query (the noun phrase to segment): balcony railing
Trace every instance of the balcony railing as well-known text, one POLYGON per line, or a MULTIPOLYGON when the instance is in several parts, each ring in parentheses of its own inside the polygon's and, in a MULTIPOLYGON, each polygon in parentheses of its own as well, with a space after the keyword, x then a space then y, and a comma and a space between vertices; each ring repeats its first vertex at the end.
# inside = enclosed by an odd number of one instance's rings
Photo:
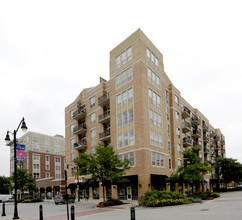
POLYGON ((201 136, 201 131, 197 130, 194 129, 192 132, 192 137, 195 138, 200 138, 201 136))
POLYGON ((184 133, 191 131, 191 124, 188 122, 186 121, 182 123, 182 129, 184 133))
POLYGON ((74 143, 74 149, 81 150, 83 151, 87 148, 86 139, 82 139, 81 141, 74 143))
POLYGON ((75 127, 74 126, 73 132, 74 134, 81 135, 85 133, 86 131, 86 124, 84 123, 85 124, 81 124, 75 127))
POLYGON ((203 131, 207 132, 208 130, 208 126, 204 121, 202 128, 203 126, 203 131))
POLYGON ((100 133, 99 134, 99 140, 102 141, 109 141, 110 139, 110 134, 111 136, 110 130, 105 130, 104 132, 100 133))
POLYGON ((204 154, 208 154, 210 150, 208 148, 204 148, 204 154))
POLYGON ((108 111, 100 115, 99 116, 99 123, 101 123, 105 124, 110 122, 110 111, 108 111))
POLYGON ((209 141, 209 137, 208 136, 204 136, 203 139, 204 143, 208 143, 209 141))
POLYGON ((187 107, 183 106, 181 110, 182 110, 182 118, 186 118, 190 117, 191 112, 190 111, 187 107))
POLYGON ((104 95, 98 98, 98 105, 102 107, 109 105, 110 99, 109 94, 104 94, 104 95))
POLYGON ((193 116, 191 120, 192 125, 196 125, 196 126, 201 124, 201 119, 197 116, 193 116))
POLYGON ((217 134, 213 131, 210 131, 210 136, 213 137, 217 134))
POLYGON ((192 146, 192 140, 190 138, 184 137, 183 140, 183 145, 186 146, 192 146))
POLYGON ((86 109, 84 104, 83 106, 73 113, 73 119, 78 120, 80 120, 86 117, 86 109))
POLYGON ((210 145, 211 147, 215 147, 216 145, 214 141, 210 141, 210 145))

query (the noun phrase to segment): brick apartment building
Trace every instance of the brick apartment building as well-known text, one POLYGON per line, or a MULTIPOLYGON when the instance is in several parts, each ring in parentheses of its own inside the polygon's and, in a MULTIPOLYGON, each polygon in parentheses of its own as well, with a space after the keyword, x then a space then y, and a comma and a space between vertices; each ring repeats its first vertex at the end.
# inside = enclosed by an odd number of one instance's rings
MULTIPOLYGON (((25 196, 32 197, 36 196, 40 196, 45 199, 51 199, 59 192, 64 193, 65 186, 64 177, 65 150, 65 140, 63 136, 59 135, 51 136, 30 131, 29 131, 18 139, 19 144, 25 145, 26 159, 24 162, 18 162, 17 167, 28 170, 28 172, 32 174, 35 179, 38 190, 38 192, 35 196, 32 192, 25 192, 25 196)), ((14 153, 14 148, 11 144, 10 151, 10 173, 14 172, 14 159, 13 161, 14 153)))
MULTIPOLYGON (((199 156, 202 161, 206 161, 213 165, 217 157, 225 157, 225 138, 219 129, 215 129, 204 115, 185 100, 178 89, 174 86, 164 71, 163 56, 159 51, 140 29, 139 29, 110 52, 110 78, 108 82, 100 77, 100 84, 90 88, 85 88, 72 103, 65 108, 66 161, 68 170, 68 183, 72 193, 78 193, 81 199, 85 193, 94 199, 103 198, 100 182, 91 187, 82 184, 82 176, 76 177, 74 172, 75 168, 73 161, 81 153, 95 153, 95 147, 102 142, 105 146, 112 145, 119 156, 120 160, 128 157, 131 161, 131 168, 124 174, 130 181, 127 185, 107 187, 106 196, 123 199, 137 199, 148 190, 152 189, 185 191, 185 185, 170 185, 166 183, 165 179, 175 172, 183 161, 183 150, 196 146, 200 146, 199 156)), ((205 178, 205 189, 210 189, 212 173, 206 173, 205 178)))

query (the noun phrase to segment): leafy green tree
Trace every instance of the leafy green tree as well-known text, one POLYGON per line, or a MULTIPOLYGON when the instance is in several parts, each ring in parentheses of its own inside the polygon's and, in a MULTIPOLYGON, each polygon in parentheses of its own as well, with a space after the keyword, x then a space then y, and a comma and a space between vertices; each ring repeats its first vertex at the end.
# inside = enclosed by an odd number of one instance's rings
POLYGON ((99 145, 96 149, 96 153, 92 155, 93 154, 87 154, 83 153, 78 156, 80 157, 75 160, 76 165, 79 167, 79 175, 90 175, 90 177, 85 179, 87 183, 91 184, 97 181, 102 183, 103 189, 103 201, 105 201, 105 187, 106 183, 108 180, 112 183, 116 183, 121 182, 123 181, 122 177, 125 171, 125 170, 129 169, 129 160, 126 158, 123 162, 119 160, 118 155, 114 152, 113 147, 109 146, 110 147, 104 147, 103 145, 99 144, 99 145))
POLYGON ((1 176, 0 177, 0 194, 9 194, 9 192, 11 189, 11 184, 10 179, 9 177, 1 176))
MULTIPOLYGON (((207 162, 201 163, 199 156, 198 158, 198 153, 200 149, 200 147, 193 147, 192 149, 188 149, 183 152, 184 159, 184 163, 178 168, 176 173, 170 176, 172 177, 168 178, 167 177, 167 181, 180 182, 185 183, 191 185, 191 186, 200 184, 204 177, 203 173, 205 173, 209 171, 212 171, 212 169, 208 164, 207 162)), ((193 186, 192 189, 193 191, 193 186)))
MULTIPOLYGON (((28 171, 23 169, 17 169, 17 189, 18 189, 23 192, 24 191, 35 191, 37 190, 36 183, 31 173, 28 173, 28 171)), ((13 183, 14 183, 14 172, 10 178, 13 183)))
POLYGON ((236 159, 228 158, 218 158, 215 163, 215 175, 219 183, 221 181, 225 183, 227 189, 227 184, 233 181, 238 183, 242 181, 242 164, 237 161, 236 159))

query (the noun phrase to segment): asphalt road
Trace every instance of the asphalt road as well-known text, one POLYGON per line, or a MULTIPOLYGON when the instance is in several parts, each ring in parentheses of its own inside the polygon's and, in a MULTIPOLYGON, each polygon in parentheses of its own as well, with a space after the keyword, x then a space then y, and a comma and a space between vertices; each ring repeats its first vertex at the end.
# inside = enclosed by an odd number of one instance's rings
MULTIPOLYGON (((150 208, 136 207, 135 216, 136 214, 136 220, 160 220, 162 219, 169 220, 235 220, 242 219, 242 190, 237 192, 233 192, 221 193, 221 197, 211 201, 207 201, 201 204, 194 204, 177 206, 158 208, 150 208)), ((130 205, 111 208, 95 208, 96 203, 86 202, 82 202, 80 203, 75 203, 75 219, 78 220, 126 220, 130 220, 130 205)), ((38 219, 39 215, 39 205, 42 204, 44 211, 44 220, 61 220, 67 219, 66 214, 66 205, 56 205, 52 202, 43 202, 45 203, 27 204, 19 204, 18 207, 20 219, 38 219)), ((1 217, 1 219, 12 219, 13 215, 13 204, 6 204, 6 211, 7 217, 1 217)))

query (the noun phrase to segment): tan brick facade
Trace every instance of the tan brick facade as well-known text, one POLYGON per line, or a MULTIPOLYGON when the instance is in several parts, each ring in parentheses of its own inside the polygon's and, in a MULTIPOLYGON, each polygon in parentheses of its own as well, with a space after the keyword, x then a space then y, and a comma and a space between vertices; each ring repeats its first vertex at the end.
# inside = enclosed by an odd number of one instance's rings
MULTIPOLYGON (((92 149, 100 142, 106 145, 111 144, 119 156, 132 158, 132 168, 124 174, 130 178, 130 184, 123 186, 111 186, 112 196, 124 199, 137 199, 147 191, 151 189, 172 190, 176 188, 183 191, 182 186, 169 186, 165 181, 178 167, 183 160, 182 150, 197 145, 201 146, 200 156, 202 161, 214 162, 216 158, 225 156, 225 144, 224 137, 221 132, 210 125, 208 119, 198 110, 190 105, 181 95, 179 91, 172 83, 164 71, 163 56, 141 30, 138 30, 110 52, 110 80, 101 83, 94 87, 84 89, 80 94, 70 105, 65 108, 66 144, 66 161, 68 168, 68 184, 77 183, 72 172, 75 166, 72 160, 82 152, 91 153, 92 149), (96 138, 90 138, 95 128, 96 138)), ((204 177, 208 182, 211 177, 211 172, 204 177)), ((99 193, 101 198, 102 191, 100 186, 99 193)), ((211 187, 207 184, 207 188, 211 187)))

